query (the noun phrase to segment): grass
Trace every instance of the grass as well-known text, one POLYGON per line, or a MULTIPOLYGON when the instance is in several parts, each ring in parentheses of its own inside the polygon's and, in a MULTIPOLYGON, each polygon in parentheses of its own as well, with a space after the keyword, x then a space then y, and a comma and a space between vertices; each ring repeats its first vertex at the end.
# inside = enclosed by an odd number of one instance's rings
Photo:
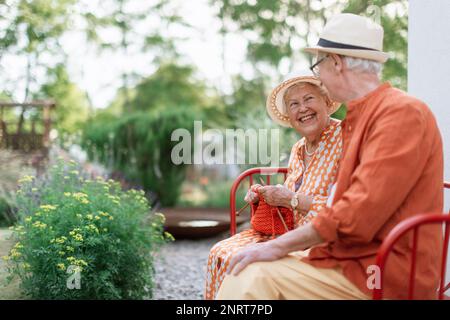
MULTIPOLYGON (((0 300, 4 300, 23 299, 21 292, 19 287, 20 283, 18 279, 14 279, 11 283, 7 284, 7 280, 8 274, 6 267, 6 262, 2 259, 0 259, 0 300)), ((8 255, 10 250, 14 243, 14 242, 10 237, 12 231, 5 228, 0 228, 0 257, 8 255)))

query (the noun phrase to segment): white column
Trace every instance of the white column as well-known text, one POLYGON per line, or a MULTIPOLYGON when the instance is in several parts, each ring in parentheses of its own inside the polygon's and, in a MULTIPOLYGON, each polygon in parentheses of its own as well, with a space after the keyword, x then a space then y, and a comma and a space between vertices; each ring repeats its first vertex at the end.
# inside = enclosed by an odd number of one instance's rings
MULTIPOLYGON (((434 0, 430 1, 416 0, 409 0, 408 65, 408 92, 426 102, 436 116, 443 140, 444 146, 445 181, 450 181, 450 0, 434 0)), ((445 191, 445 211, 448 212, 450 208, 450 191, 445 191)))
MULTIPOLYGON (((444 175, 446 181, 450 181, 450 0, 409 0, 408 59, 408 89, 409 93, 419 98, 427 103, 435 115, 442 135, 444 147, 444 175)), ((450 191, 446 191, 444 208, 447 213, 450 207, 450 191)), ((450 281, 450 251, 447 266, 447 282, 450 281)))

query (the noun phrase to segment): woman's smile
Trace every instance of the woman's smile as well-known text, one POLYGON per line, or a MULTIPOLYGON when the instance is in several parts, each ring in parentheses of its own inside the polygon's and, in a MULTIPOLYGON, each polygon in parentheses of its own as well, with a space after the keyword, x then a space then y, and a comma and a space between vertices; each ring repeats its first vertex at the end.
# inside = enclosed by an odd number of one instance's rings
POLYGON ((316 121, 317 119, 316 114, 315 112, 304 115, 299 116, 297 120, 301 123, 304 124, 310 124, 316 121))

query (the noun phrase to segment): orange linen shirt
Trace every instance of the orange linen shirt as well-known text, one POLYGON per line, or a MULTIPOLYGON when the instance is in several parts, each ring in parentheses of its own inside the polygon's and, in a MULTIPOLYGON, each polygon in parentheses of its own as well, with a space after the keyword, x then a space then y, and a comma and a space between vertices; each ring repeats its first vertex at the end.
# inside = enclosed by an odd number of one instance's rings
MULTIPOLYGON (((372 291, 367 284, 369 276, 373 276, 373 271, 368 271, 368 267, 375 264, 377 250, 390 231, 401 221, 419 213, 443 213, 443 150, 441 137, 433 114, 423 102, 385 83, 364 97, 351 101, 348 105, 347 118, 342 122, 343 138, 343 153, 338 173, 336 190, 332 206, 324 208, 311 222, 326 243, 313 247, 305 261, 315 266, 324 268, 341 267, 344 275, 364 293, 371 295, 372 291)), ((442 246, 442 230, 439 225, 420 228, 416 271, 415 298, 434 299, 438 284, 442 246)), ((383 285, 385 299, 406 299, 411 257, 412 233, 408 233, 397 244, 387 260, 383 285)))

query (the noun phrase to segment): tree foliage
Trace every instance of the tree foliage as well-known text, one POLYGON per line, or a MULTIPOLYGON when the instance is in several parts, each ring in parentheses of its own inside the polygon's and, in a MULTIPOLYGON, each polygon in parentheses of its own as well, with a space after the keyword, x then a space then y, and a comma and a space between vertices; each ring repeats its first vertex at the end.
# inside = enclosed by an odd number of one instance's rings
POLYGON ((74 83, 70 80, 66 68, 61 63, 54 68, 48 70, 48 82, 44 84, 36 95, 36 98, 41 98, 52 97, 57 103, 57 108, 55 109, 53 119, 55 128, 62 134, 72 134, 81 129, 83 122, 87 120, 89 113, 89 101, 88 101, 85 93, 74 83))
POLYGON ((311 56, 303 53, 301 49, 317 39, 318 34, 327 20, 335 14, 342 12, 348 12, 368 16, 376 19, 380 18, 380 22, 385 29, 384 50, 392 53, 393 57, 385 65, 383 75, 384 79, 392 81, 394 85, 406 89, 407 51, 407 0, 370 0, 366 1, 356 0, 344 1, 338 0, 334 3, 326 6, 321 1, 315 0, 245 1, 221 0, 210 2, 218 7, 217 15, 223 22, 223 33, 232 32, 237 29, 247 37, 247 54, 255 69, 261 69, 261 64, 270 66, 280 73, 283 62, 287 63, 291 72, 294 63, 303 60, 311 61, 311 56))

